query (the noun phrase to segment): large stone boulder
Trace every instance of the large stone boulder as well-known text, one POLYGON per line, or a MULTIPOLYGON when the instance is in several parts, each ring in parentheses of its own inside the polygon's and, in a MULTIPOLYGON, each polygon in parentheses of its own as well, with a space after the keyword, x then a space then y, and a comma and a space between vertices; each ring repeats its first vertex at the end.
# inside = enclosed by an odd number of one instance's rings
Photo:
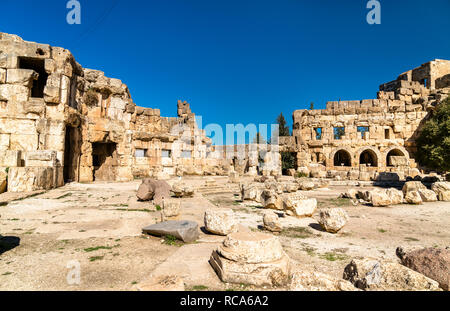
POLYGON ((450 202, 450 182, 437 182, 432 185, 432 189, 438 196, 439 201, 441 201, 450 202))
POLYGON ((0 171, 0 194, 6 192, 7 188, 7 173, 5 171, 1 170, 0 171))
POLYGON ((207 231, 217 235, 225 236, 229 234, 237 231, 237 222, 234 213, 231 209, 212 209, 206 211, 204 216, 205 228, 207 231))
POLYGON ((291 194, 286 194, 282 197, 284 208, 289 215, 300 217, 312 217, 317 209, 317 199, 309 199, 300 193, 293 193, 291 194))
POLYGON ((171 192, 174 197, 180 198, 193 197, 194 193, 194 191, 193 187, 187 185, 182 182, 176 182, 172 187, 171 192))
POLYGON ((419 205, 423 203, 423 201, 419 191, 411 191, 406 194, 405 199, 406 203, 414 205, 419 205))
POLYGON ((156 185, 156 181, 152 179, 144 179, 137 192, 137 196, 138 200, 143 201, 149 201, 153 199, 155 192, 156 185))
POLYGON ((322 228, 326 231, 330 233, 337 233, 346 225, 349 220, 349 217, 345 210, 339 208, 320 210, 320 217, 318 221, 322 228))
POLYGON ((405 196, 406 198, 406 196, 409 192, 421 190, 425 190, 427 189, 425 185, 422 182, 418 181, 409 181, 411 182, 406 182, 403 188, 403 192, 405 196))
POLYGON ((388 195, 386 191, 381 189, 377 189, 372 191, 370 196, 372 204, 375 207, 386 207, 392 204, 391 198, 388 195))
POLYGON ((348 281, 334 278, 328 275, 315 271, 297 271, 291 274, 291 282, 289 288, 290 291, 307 291, 311 292, 322 291, 359 291, 353 284, 348 281))
POLYGON ((403 192, 394 188, 389 188, 391 189, 387 189, 386 192, 391 201, 391 205, 398 205, 403 204, 404 200, 404 197, 403 192))
POLYGON ((436 193, 432 190, 426 189, 421 189, 417 191, 420 195, 423 202, 434 202, 438 201, 438 197, 436 193))
POLYGON ((269 209, 279 210, 283 210, 283 201, 281 195, 278 194, 275 190, 267 189, 262 192, 261 197, 261 202, 264 208, 269 209))
POLYGON ((314 190, 316 187, 315 183, 311 181, 299 179, 300 180, 297 180, 299 190, 308 191, 314 190))
POLYGON ((197 240, 199 236, 198 223, 191 221, 166 221, 143 228, 143 232, 147 234, 159 236, 172 236, 185 242, 185 243, 189 243, 193 242, 197 240))
POLYGON ((157 182, 156 180, 156 185, 154 193, 155 193, 153 199, 154 204, 159 205, 161 205, 164 200, 170 198, 171 187, 166 181, 162 180, 158 180, 157 182))
POLYGON ((274 232, 280 232, 282 231, 282 227, 280 222, 279 217, 275 212, 271 211, 268 211, 264 214, 263 219, 264 228, 269 231, 274 232))
POLYGON ((258 184, 251 183, 249 184, 241 184, 240 189, 241 187, 241 195, 242 201, 248 200, 253 201, 260 203, 261 202, 261 198, 262 190, 260 185, 258 184))
POLYGON ((446 249, 427 248, 408 252, 405 251, 401 248, 397 248, 397 255, 400 259, 403 265, 428 277, 438 282, 441 288, 447 291, 450 291, 450 250, 446 249))
POLYGON ((286 285, 289 278, 290 268, 290 262, 289 258, 284 252, 278 239, 272 235, 255 232, 241 232, 230 234, 223 243, 211 256, 210 263, 220 278, 224 282, 242 284, 248 284, 258 286, 277 286, 286 285))
POLYGON ((357 287, 363 290, 400 291, 440 291, 439 283, 396 262, 380 261, 368 258, 364 258, 362 259, 355 259, 344 269, 344 279, 349 281, 357 287))

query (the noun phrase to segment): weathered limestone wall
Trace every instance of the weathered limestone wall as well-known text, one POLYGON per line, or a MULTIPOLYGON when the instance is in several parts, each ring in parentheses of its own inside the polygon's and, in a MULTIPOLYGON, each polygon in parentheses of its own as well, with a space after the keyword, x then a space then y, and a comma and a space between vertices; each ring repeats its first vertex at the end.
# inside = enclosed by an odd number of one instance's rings
POLYGON ((293 115, 294 124, 293 137, 281 138, 281 150, 297 152, 298 167, 311 173, 317 177, 335 177, 365 180, 394 176, 387 174, 379 174, 385 172, 395 173, 400 178, 418 175, 418 169, 413 157, 416 150, 415 142, 422 122, 430 110, 434 109, 437 103, 448 96, 450 84, 443 83, 450 72, 450 61, 440 60, 435 60, 401 75, 397 80, 381 85, 377 99, 353 101, 328 102, 325 110, 296 110, 293 115), (339 136, 339 130, 343 131, 339 136))
POLYGON ((198 129, 188 103, 179 101, 178 106, 178 118, 162 118, 158 109, 137 107, 133 101, 127 86, 120 80, 106 77, 103 72, 82 68, 67 49, 25 41, 18 36, 0 33, 0 170, 8 170, 8 191, 28 191, 58 187, 69 181, 91 182, 95 180, 110 181, 127 181, 137 177, 195 174, 217 174, 223 172, 220 161, 208 158, 211 148, 211 140, 205 136, 204 131, 198 129))

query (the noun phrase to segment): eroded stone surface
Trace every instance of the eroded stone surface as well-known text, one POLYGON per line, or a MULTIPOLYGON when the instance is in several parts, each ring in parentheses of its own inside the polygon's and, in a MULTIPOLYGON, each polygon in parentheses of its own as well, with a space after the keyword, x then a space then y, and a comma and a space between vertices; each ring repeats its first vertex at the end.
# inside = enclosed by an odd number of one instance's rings
POLYGON ((347 223, 349 221, 349 217, 345 210, 338 208, 322 210, 321 209, 320 214, 319 223, 325 231, 332 233, 336 233, 340 231, 347 223))
POLYGON ((236 232, 238 228, 236 218, 233 211, 230 209, 213 209, 205 211, 204 221, 206 230, 212 233, 225 236, 231 233, 236 232))
POLYGON ((289 288, 292 291, 355 291, 359 290, 348 281, 341 279, 337 279, 325 274, 315 271, 295 271, 291 277, 291 282, 289 288))
POLYGON ((421 274, 399 264, 394 262, 376 260, 376 259, 365 258, 363 259, 355 259, 345 268, 344 275, 344 279, 349 281, 359 288, 365 290, 383 290, 406 291, 439 291, 439 283, 421 274))

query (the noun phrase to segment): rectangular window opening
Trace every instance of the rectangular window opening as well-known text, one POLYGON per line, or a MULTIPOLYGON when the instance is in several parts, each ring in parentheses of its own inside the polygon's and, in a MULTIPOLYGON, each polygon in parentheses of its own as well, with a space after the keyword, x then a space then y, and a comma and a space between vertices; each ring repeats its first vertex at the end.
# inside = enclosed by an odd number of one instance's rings
POLYGON ((334 136, 335 140, 341 140, 342 138, 345 134, 345 127, 334 127, 334 136))
POLYGON ((364 134, 369 132, 369 127, 367 126, 359 126, 358 128, 357 126, 357 131, 361 133, 361 138, 364 139, 366 134, 364 134))
POLYGON ((135 153, 135 157, 138 158, 142 158, 147 157, 147 154, 148 150, 146 149, 136 149, 135 153))
POLYGON ((48 75, 45 69, 45 59, 26 57, 19 57, 19 65, 18 63, 20 69, 26 69, 33 70, 39 74, 38 79, 33 81, 33 85, 31 91, 31 98, 44 98, 44 89, 47 83, 48 75))
POLYGON ((171 150, 162 150, 162 158, 170 158, 172 157, 172 153, 171 150))
POLYGON ((322 140, 322 128, 315 128, 316 140, 322 140))

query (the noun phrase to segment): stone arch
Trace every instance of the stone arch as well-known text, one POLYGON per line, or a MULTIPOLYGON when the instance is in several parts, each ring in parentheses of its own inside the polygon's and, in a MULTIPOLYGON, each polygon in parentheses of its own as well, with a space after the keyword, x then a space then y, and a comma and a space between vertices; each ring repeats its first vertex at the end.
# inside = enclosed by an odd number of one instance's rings
POLYGON ((347 167, 352 167, 353 165, 353 160, 352 162, 353 157, 351 151, 344 148, 342 148, 335 150, 331 155, 331 161, 333 161, 333 166, 340 167, 342 166, 347 167))
POLYGON ((406 157, 408 163, 409 163, 410 157, 409 153, 405 148, 400 146, 395 146, 397 147, 392 147, 385 151, 385 155, 386 155, 385 159, 386 163, 386 167, 391 166, 389 162, 389 158, 392 156, 402 156, 406 157))
POLYGON ((358 162, 360 165, 363 164, 372 164, 369 166, 374 167, 380 167, 381 165, 382 159, 382 155, 380 151, 377 148, 373 147, 363 147, 357 152, 358 158, 358 162))

